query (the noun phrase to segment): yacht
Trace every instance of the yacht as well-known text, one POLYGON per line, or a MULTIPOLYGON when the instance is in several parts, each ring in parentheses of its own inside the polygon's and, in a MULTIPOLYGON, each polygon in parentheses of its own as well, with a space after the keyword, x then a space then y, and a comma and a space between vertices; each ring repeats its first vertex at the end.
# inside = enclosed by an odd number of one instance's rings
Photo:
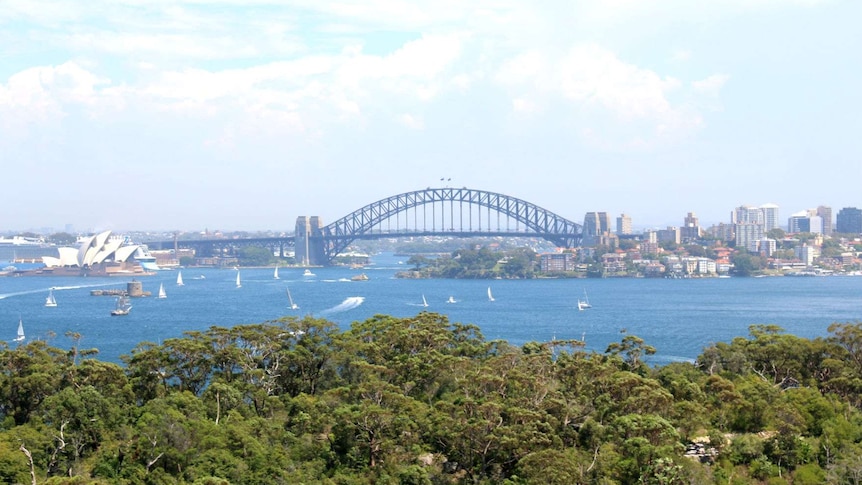
POLYGON ((57 303, 53 293, 53 288, 51 288, 47 297, 46 296, 45 306, 48 307, 56 307, 57 303))

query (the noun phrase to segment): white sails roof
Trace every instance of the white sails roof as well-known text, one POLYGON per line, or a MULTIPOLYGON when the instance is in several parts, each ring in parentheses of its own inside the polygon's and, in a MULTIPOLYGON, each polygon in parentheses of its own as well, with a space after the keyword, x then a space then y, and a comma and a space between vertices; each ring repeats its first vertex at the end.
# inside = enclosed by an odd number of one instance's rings
POLYGON ((124 245, 124 240, 120 238, 110 239, 111 231, 105 231, 99 234, 83 238, 78 248, 64 247, 58 248, 59 257, 44 257, 43 262, 48 267, 84 267, 102 263, 106 261, 125 262, 139 249, 138 245, 124 245))

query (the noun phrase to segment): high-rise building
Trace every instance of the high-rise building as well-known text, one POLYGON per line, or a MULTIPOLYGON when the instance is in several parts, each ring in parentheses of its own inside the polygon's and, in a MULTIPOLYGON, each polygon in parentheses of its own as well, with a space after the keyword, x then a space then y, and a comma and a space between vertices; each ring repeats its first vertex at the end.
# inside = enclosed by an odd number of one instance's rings
POLYGON ((632 234, 632 221, 630 216, 623 213, 616 220, 616 231, 618 235, 623 235, 632 234))
POLYGON ((743 222, 734 225, 736 248, 741 249, 745 249, 752 252, 756 252, 759 241, 764 238, 765 231, 763 223, 743 222))
POLYGON ((818 206, 816 210, 817 216, 821 217, 822 223, 822 234, 830 237, 833 231, 832 218, 832 211, 831 207, 825 206, 818 206))
POLYGON ((780 228, 779 217, 779 206, 775 204, 763 204, 759 208, 763 217, 764 228, 766 232, 771 230, 780 228))
POLYGON ((689 212, 685 218, 683 227, 680 230, 680 236, 683 241, 688 241, 698 239, 701 237, 702 233, 698 219, 694 212, 689 212))
POLYGON ((736 208, 734 210, 731 214, 731 223, 735 224, 740 223, 747 223, 764 224, 764 215, 762 209, 752 206, 744 205, 736 208))
POLYGON ((660 242, 669 242, 679 244, 681 241, 681 233, 679 228, 670 226, 665 229, 656 231, 657 240, 660 242))
POLYGON ((801 211, 793 214, 788 218, 788 232, 792 233, 809 232, 810 227, 809 222, 809 218, 808 211, 801 211))
POLYGON ((792 214, 788 220, 788 233, 806 233, 823 234, 823 221, 821 217, 817 215, 817 209, 810 209, 792 214))
POLYGON ((845 207, 838 212, 836 220, 836 229, 838 233, 857 234, 862 234, 862 210, 855 207, 845 207))

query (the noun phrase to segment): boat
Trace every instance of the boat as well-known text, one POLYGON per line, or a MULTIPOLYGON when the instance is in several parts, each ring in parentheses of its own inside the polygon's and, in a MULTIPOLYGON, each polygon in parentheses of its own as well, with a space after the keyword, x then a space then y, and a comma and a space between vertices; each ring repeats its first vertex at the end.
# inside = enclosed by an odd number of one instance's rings
POLYGON ((592 308, 592 306, 589 302, 586 290, 584 288, 584 295, 585 297, 583 301, 579 299, 578 302, 579 309, 583 309, 592 308))
POLYGON ((492 302, 495 301, 495 300, 492 294, 490 286, 489 286, 487 290, 488 300, 492 302))
POLYGON ((424 307, 428 307, 428 304, 424 295, 423 293, 422 298, 422 306, 424 307))
POLYGON ((145 271, 160 271, 161 269, 158 265, 155 257, 150 254, 147 245, 139 245, 133 254, 134 260, 140 264, 145 271))
POLYGON ((121 316, 128 315, 132 307, 127 297, 125 296, 121 296, 117 298, 116 304, 116 308, 110 312, 111 316, 121 316))
POLYGON ((280 279, 278 273, 278 266, 276 266, 274 270, 274 273, 273 278, 277 280, 278 279, 280 279))
POLYGON ((356 275, 351 277, 351 281, 366 281, 370 278, 364 273, 360 273, 362 274, 356 275))
POLYGON ((16 338, 12 340, 16 342, 21 342, 25 340, 25 336, 23 327, 23 323, 21 318, 19 315, 19 321, 17 329, 17 333, 16 338))
POLYGON ((288 289, 286 290, 290 305, 289 306, 290 309, 295 310, 299 308, 297 304, 292 300, 292 297, 288 287, 288 289))
POLYGON ((456 303, 456 301, 453 296, 450 296, 446 302, 447 303, 456 303))
POLYGON ((237 288, 241 288, 241 282, 240 273, 241 272, 237 271, 236 282, 236 286, 237 288))
POLYGON ((305 269, 303 273, 303 276, 310 277, 310 276, 314 276, 316 275, 309 270, 311 269, 305 269))
POLYGON ((163 284, 160 284, 159 290, 157 298, 159 299, 163 299, 167 298, 166 292, 163 284))
POLYGON ((184 285, 181 271, 179 271, 177 276, 176 285, 178 286, 182 286, 184 285))
POLYGON ((55 298, 53 294, 53 288, 51 288, 47 297, 46 296, 45 306, 48 307, 56 307, 57 303, 55 298))

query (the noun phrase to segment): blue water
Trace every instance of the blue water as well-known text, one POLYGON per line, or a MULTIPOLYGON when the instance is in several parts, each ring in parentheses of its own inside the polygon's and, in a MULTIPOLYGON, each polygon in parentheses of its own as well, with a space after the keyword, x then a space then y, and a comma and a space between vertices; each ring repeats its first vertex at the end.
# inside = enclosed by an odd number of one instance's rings
POLYGON ((807 337, 825 336, 830 323, 862 321, 862 277, 741 278, 680 280, 646 279, 536 280, 397 280, 392 275, 406 268, 395 255, 380 255, 364 271, 371 279, 357 283, 349 279, 360 271, 343 268, 316 268, 314 277, 304 277, 300 269, 280 268, 278 280, 273 279, 273 268, 241 269, 242 288, 235 288, 236 271, 231 269, 182 269, 185 286, 175 286, 176 270, 139 278, 146 290, 156 294, 160 283, 164 283, 169 297, 163 301, 153 297, 133 299, 133 308, 129 316, 113 317, 108 314, 115 307, 113 297, 89 295, 92 289, 125 288, 130 278, 0 277, 0 340, 14 338, 19 315, 23 320, 28 340, 41 338, 58 347, 69 348, 72 344, 66 332, 81 334, 80 348, 99 348, 99 359, 117 362, 141 341, 159 342, 191 330, 264 322, 288 315, 303 316, 309 314, 331 320, 344 328, 377 314, 412 316, 423 310, 444 313, 454 322, 477 324, 486 339, 504 339, 513 344, 554 339, 584 339, 588 350, 604 351, 609 343, 621 340, 621 330, 640 337, 659 351, 649 361, 654 364, 695 359, 707 344, 748 335, 748 326, 763 323, 778 324, 791 334, 807 337), (583 298, 585 289, 594 308, 578 312, 576 299, 583 298), (46 309, 43 301, 52 286, 59 306, 46 309), (300 310, 290 311, 285 290, 288 286, 300 310), (496 302, 487 301, 487 287, 491 285, 496 302), (421 308, 422 294, 430 306, 421 308), (451 295, 458 303, 445 303, 451 295))

